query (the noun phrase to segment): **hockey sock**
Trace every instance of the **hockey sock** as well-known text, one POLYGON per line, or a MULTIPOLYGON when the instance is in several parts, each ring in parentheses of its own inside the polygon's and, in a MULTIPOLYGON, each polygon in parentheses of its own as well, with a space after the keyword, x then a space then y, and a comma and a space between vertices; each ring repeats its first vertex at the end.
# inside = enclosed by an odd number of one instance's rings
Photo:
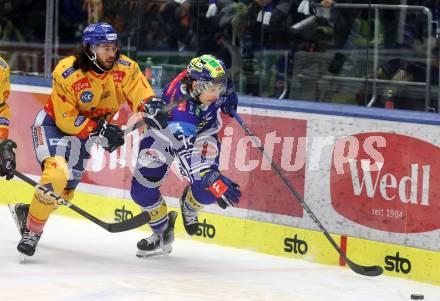
POLYGON ((167 206, 162 196, 160 196, 158 202, 150 206, 146 207, 141 207, 143 211, 147 211, 150 215, 151 217, 151 221, 150 219, 149 224, 152 229, 155 233, 160 233, 164 231, 167 227, 168 223, 167 206))
POLYGON ((184 192, 184 201, 183 206, 184 204, 185 208, 191 211, 195 211, 196 212, 203 209, 204 207, 204 205, 197 201, 192 192, 191 187, 188 187, 188 189, 185 194, 185 190, 184 192))
MULTIPOLYGON (((67 194, 63 192, 66 186, 69 173, 66 160, 62 157, 50 157, 44 161, 44 165, 40 183, 56 193, 61 196, 70 196, 74 195, 70 192, 67 194)), ((41 234, 45 224, 48 219, 50 214, 57 208, 57 204, 56 200, 50 197, 40 189, 36 189, 29 210, 27 221, 27 229, 35 233, 41 234)))

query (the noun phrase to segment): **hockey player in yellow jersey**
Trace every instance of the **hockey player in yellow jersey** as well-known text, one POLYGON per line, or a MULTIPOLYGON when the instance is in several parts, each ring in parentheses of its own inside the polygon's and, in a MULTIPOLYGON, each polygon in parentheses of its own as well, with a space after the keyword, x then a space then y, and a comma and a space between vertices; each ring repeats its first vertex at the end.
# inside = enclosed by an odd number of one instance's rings
POLYGON ((13 172, 16 165, 15 150, 17 146, 15 142, 8 138, 9 134, 9 126, 11 114, 10 109, 7 102, 10 92, 10 74, 9 67, 5 60, 0 56, 0 175, 1 177, 5 176, 8 181, 13 177, 13 172))
MULTIPOLYGON (((160 100, 154 99, 154 92, 142 74, 137 63, 119 52, 116 31, 112 26, 106 23, 96 23, 86 27, 83 32, 82 45, 74 56, 67 57, 60 61, 53 71, 52 93, 44 109, 37 114, 32 130, 36 156, 42 168, 41 184, 68 200, 72 199, 74 190, 79 183, 84 172, 85 163, 89 157, 90 141, 97 143, 110 152, 124 144, 123 132, 119 127, 108 122, 118 110, 121 105, 127 102, 133 112, 148 110, 151 104, 160 100)), ((17 247, 18 251, 32 257, 48 217, 58 205, 46 197, 37 188, 30 205, 20 204, 10 207, 12 213, 22 234, 22 238, 17 247)))

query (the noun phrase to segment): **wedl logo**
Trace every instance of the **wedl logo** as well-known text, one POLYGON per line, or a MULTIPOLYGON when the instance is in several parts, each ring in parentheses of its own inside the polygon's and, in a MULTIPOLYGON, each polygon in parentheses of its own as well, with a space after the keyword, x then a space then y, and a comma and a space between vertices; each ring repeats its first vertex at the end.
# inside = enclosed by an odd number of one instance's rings
POLYGON ((375 132, 364 133, 342 138, 335 142, 330 179, 330 187, 332 203, 335 210, 345 217, 357 223, 373 228, 390 232, 407 233, 413 233, 429 231, 440 228, 440 173, 440 148, 422 140, 399 134, 375 132))

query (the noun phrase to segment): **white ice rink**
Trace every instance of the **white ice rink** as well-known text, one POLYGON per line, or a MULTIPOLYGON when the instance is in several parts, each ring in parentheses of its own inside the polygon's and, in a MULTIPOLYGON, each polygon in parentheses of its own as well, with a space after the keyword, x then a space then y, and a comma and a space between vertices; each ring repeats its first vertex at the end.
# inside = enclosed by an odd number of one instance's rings
MULTIPOLYGON (((169 256, 140 259, 135 257, 136 243, 144 234, 139 231, 112 234, 87 221, 56 216, 52 216, 41 239, 38 252, 27 262, 20 264, 16 246, 19 239, 18 232, 6 206, 0 205, 0 301, 21 300, 43 301, 126 300, 250 300, 335 301, 393 301, 410 300, 411 293, 424 294, 425 300, 434 301, 440 300, 440 287, 384 276, 370 278, 357 275, 347 269, 315 264, 299 260, 270 256, 248 251, 221 247, 181 239, 175 240, 173 253, 169 256)), ((181 223, 180 216, 176 222, 181 223)))

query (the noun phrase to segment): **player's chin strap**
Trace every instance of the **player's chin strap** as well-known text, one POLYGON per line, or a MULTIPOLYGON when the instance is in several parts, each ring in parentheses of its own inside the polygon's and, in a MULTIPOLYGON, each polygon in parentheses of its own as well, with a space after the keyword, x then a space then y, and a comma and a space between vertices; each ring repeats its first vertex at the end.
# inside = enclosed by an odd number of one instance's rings
POLYGON ((16 170, 14 170, 14 175, 29 184, 42 191, 42 195, 47 197, 60 205, 64 205, 96 224, 108 231, 114 233, 126 231, 134 229, 144 225, 149 222, 151 218, 148 212, 143 212, 127 220, 121 222, 115 223, 107 223, 101 220, 80 208, 66 200, 57 194, 45 187, 39 184, 27 176, 16 170))
POLYGON ((103 72, 107 72, 112 68, 107 69, 103 68, 99 63, 97 60, 96 47, 97 46, 92 45, 90 48, 91 53, 92 51, 92 56, 89 55, 88 51, 85 51, 87 56, 92 63, 101 71, 103 72))
POLYGON ((328 232, 304 200, 304 199, 295 188, 293 185, 283 174, 280 167, 276 164, 263 148, 259 141, 246 124, 237 113, 233 109, 231 113, 236 120, 246 133, 251 139, 254 144, 258 146, 264 157, 271 165, 276 174, 280 177, 283 182, 296 198, 318 227, 335 249, 345 261, 350 268, 355 272, 362 275, 367 276, 380 276, 383 272, 383 268, 379 266, 363 266, 351 261, 341 249, 328 232))

